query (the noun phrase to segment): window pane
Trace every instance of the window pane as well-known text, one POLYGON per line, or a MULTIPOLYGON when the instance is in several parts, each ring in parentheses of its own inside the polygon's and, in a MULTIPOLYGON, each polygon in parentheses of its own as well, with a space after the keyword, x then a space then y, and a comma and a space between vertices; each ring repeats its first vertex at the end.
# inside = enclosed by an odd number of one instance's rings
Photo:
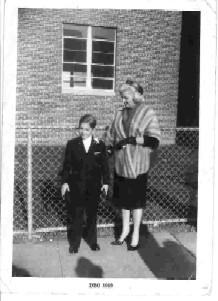
POLYGON ((80 72, 86 76, 87 66, 85 65, 78 64, 74 64, 64 63, 63 70, 65 72, 70 72, 72 76, 74 74, 76 73, 74 72, 80 72))
POLYGON ((114 44, 113 42, 99 41, 93 41, 92 45, 93 47, 93 52, 97 52, 110 53, 114 53, 114 44))
POLYGON ((113 89, 113 80, 108 80, 95 78, 93 79, 92 80, 92 85, 93 89, 113 89))
POLYGON ((107 65, 113 65, 114 63, 114 56, 113 54, 109 54, 99 53, 101 52, 97 53, 96 52, 94 53, 93 53, 92 57, 92 61, 93 63, 97 63, 107 65))
POLYGON ((114 41, 115 39, 115 29, 100 27, 93 27, 92 30, 92 39, 102 39, 114 41))
POLYGON ((82 50, 86 51, 86 40, 72 39, 65 38, 64 41, 64 50, 82 50))
POLYGON ((75 62, 86 62, 86 52, 76 51, 69 51, 65 50, 64 53, 64 61, 75 62))
POLYGON ((72 78, 74 77, 70 78, 70 80, 65 80, 63 81, 64 85, 64 87, 85 87, 86 85, 86 79, 84 78, 72 78))
POLYGON ((68 24, 64 24, 64 36, 72 36, 82 38, 87 38, 87 28, 89 27, 85 26, 76 25, 68 24))
POLYGON ((113 77, 114 75, 114 67, 102 66, 100 66, 92 65, 91 69, 92 75, 92 77, 113 77))

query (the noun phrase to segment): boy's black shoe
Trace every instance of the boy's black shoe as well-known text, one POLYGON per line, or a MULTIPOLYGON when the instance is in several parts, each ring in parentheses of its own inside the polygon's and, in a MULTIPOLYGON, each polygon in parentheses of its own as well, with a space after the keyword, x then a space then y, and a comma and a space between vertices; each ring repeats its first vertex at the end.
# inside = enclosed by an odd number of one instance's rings
POLYGON ((69 249, 69 253, 71 254, 78 253, 78 249, 72 246, 70 246, 69 249))
POLYGON ((100 246, 96 243, 91 245, 90 246, 91 250, 94 251, 99 251, 100 250, 100 246))

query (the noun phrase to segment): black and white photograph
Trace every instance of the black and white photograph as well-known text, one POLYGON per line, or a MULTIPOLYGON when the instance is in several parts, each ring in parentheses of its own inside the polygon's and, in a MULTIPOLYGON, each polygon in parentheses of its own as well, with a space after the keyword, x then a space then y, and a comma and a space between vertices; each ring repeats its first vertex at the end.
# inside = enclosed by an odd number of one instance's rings
POLYGON ((215 1, 183 1, 168 5, 166 1, 146 1, 142 4, 120 6, 83 4, 66 1, 57 4, 51 1, 43 5, 41 1, 6 1, 4 5, 3 68, 3 120, 1 181, 2 229, 1 239, 3 292, 34 292, 58 294, 112 295, 191 294, 197 291, 199 295, 207 294, 211 287, 211 272, 213 209, 215 78, 215 1))

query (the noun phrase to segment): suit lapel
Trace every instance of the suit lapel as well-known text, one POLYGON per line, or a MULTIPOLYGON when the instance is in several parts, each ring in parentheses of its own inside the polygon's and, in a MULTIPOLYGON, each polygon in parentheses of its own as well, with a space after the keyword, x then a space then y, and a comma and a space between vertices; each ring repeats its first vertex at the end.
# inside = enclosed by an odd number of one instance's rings
POLYGON ((91 143, 89 148, 88 153, 93 153, 94 151, 95 141, 93 137, 92 138, 91 143))
POLYGON ((86 152, 81 136, 78 141, 78 153, 79 151, 82 155, 86 154, 86 152))

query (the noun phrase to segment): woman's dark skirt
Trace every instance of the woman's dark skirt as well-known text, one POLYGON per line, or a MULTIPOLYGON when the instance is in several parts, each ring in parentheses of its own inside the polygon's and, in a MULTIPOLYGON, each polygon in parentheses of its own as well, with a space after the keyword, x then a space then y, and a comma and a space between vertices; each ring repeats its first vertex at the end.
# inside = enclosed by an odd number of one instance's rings
POLYGON ((147 173, 139 175, 136 179, 131 179, 119 176, 116 173, 114 176, 114 189, 113 202, 116 207, 122 209, 132 210, 133 209, 140 209, 145 207, 146 203, 147 178, 147 173))

